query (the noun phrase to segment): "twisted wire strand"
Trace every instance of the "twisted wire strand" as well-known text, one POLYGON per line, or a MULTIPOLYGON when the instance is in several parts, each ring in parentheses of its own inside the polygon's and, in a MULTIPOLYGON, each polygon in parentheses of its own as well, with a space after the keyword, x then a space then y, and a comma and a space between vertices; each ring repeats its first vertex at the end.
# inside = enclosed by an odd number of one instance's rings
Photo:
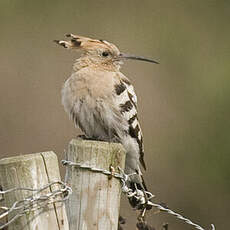
MULTIPOLYGON (((61 181, 54 181, 46 185, 39 189, 24 188, 22 187, 9 189, 4 191, 0 191, 0 195, 4 195, 8 193, 19 191, 29 191, 33 193, 32 195, 20 201, 16 201, 11 207, 0 206, 0 212, 2 209, 2 213, 0 213, 0 220, 7 216, 12 212, 17 211, 17 214, 14 216, 4 224, 0 225, 0 230, 6 227, 17 219, 25 214, 42 208, 48 205, 53 203, 62 202, 68 199, 72 192, 72 189, 63 182, 61 181), (45 194, 39 194, 48 188, 53 185, 60 185, 61 188, 45 194)), ((150 199, 155 196, 146 190, 145 193, 148 194, 148 200, 146 201, 145 195, 143 191, 136 189, 136 191, 132 191, 127 185, 127 180, 134 174, 126 175, 122 169, 118 167, 119 173, 112 170, 101 169, 84 164, 72 162, 66 160, 62 160, 62 164, 66 166, 70 166, 77 167, 82 169, 91 171, 97 173, 101 173, 108 176, 112 176, 120 180, 122 192, 126 194, 127 197, 135 197, 141 204, 145 204, 147 201, 147 204, 176 217, 177 218, 194 227, 199 230, 205 230, 204 228, 178 213, 177 213, 170 209, 163 207, 162 205, 151 202, 150 199)), ((215 230, 215 226, 211 223, 211 229, 215 230)))
POLYGON ((5 223, 0 225, 0 229, 2 229, 6 227, 10 224, 12 223, 20 217, 32 211, 38 210, 43 208, 49 205, 54 203, 63 202, 68 199, 71 193, 72 193, 72 189, 63 182, 61 181, 53 181, 38 189, 26 188, 21 187, 9 189, 4 191, 0 191, 0 195, 4 195, 10 193, 18 191, 29 191, 33 194, 21 200, 14 202, 11 207, 8 207, 0 206, 0 220, 4 218, 5 217, 7 217, 14 212, 16 212, 16 214, 12 217, 5 223), (61 187, 51 192, 47 192, 46 194, 41 194, 41 193, 52 185, 58 185, 61 187))
MULTIPOLYGON (((140 204, 147 204, 152 206, 158 209, 176 217, 177 218, 199 230, 205 230, 204 228, 197 224, 193 222, 189 219, 174 211, 168 208, 166 208, 159 204, 149 201, 150 199, 154 197, 154 195, 148 191, 143 191, 136 189, 136 191, 131 190, 127 185, 127 181, 129 180, 129 177, 135 174, 128 174, 130 175, 125 174, 123 170, 119 167, 118 166, 119 173, 114 171, 112 172, 108 170, 104 169, 101 169, 91 166, 85 164, 77 163, 67 160, 62 160, 62 164, 65 166, 71 166, 97 173, 101 173, 108 176, 112 176, 120 180, 121 184, 121 189, 124 194, 128 197, 134 197, 138 200, 139 200, 140 204), (148 200, 146 201, 145 195, 144 192, 149 196, 148 200)), ((211 224, 211 230, 215 230, 215 228, 214 224, 211 224)))

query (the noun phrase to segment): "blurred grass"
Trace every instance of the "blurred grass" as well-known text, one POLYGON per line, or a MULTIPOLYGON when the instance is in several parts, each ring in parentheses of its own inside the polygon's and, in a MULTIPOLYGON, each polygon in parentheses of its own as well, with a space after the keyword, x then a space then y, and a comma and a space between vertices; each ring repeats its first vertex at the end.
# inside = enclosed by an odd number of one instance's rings
MULTIPOLYGON (((139 116, 144 134, 147 168, 145 176, 151 191, 157 195, 157 199, 165 202, 171 207, 207 227, 211 222, 216 224, 217 229, 225 229, 228 224, 230 181, 229 155, 230 143, 229 99, 230 95, 230 68, 229 61, 230 47, 229 43, 230 37, 229 23, 230 17, 230 1, 216 1, 212 0, 196 1, 189 0, 161 1, 157 0, 151 1, 107 1, 103 0, 95 1, 58 1, 0 0, 0 7, 0 56, 1 66, 0 103, 1 107, 0 120, 0 141, 2 157, 23 153, 39 152, 52 149, 56 151, 61 159, 63 150, 67 145, 68 141, 79 133, 68 119, 60 103, 60 90, 65 79, 70 75, 73 61, 78 55, 55 46, 51 40, 63 38, 64 34, 69 32, 108 40, 119 46, 122 51, 154 58, 160 61, 160 65, 129 62, 124 66, 123 71, 134 83, 139 100, 139 116)), ((169 229, 192 229, 173 218, 162 215, 155 215, 150 219, 159 229, 163 221, 170 221, 169 229)), ((124 201, 121 209, 129 219, 130 229, 134 229, 134 215, 124 201)))

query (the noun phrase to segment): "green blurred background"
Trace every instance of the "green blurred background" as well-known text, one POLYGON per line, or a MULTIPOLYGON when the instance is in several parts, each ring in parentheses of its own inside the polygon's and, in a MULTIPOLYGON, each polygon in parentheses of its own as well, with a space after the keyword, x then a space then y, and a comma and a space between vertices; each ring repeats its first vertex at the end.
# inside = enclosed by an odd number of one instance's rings
MULTIPOLYGON (((217 230, 229 228, 230 196, 230 123, 229 119, 230 105, 230 31, 229 27, 230 17, 230 1, 218 0, 186 0, 163 1, 157 0, 128 1, 120 0, 112 1, 106 0, 88 1, 64 1, 0 0, 0 75, 1 79, 0 90, 0 134, 1 158, 15 155, 49 150, 53 150, 59 155, 59 159, 63 159, 63 151, 71 139, 80 133, 66 115, 61 104, 60 90, 65 80, 70 76, 74 59, 78 57, 77 53, 68 51, 52 43, 52 39, 62 39, 67 32, 107 40, 116 44, 122 51, 153 58, 160 61, 160 65, 128 61, 122 70, 133 82, 139 101, 139 116, 144 135, 147 169, 145 176, 149 188, 156 196, 155 202, 165 202, 171 208, 199 223, 209 230, 210 223, 215 223, 217 230)), ((169 222, 169 230, 188 230, 193 228, 163 213, 149 216, 148 220, 159 230, 164 222, 169 222)), ((121 212, 127 219, 127 230, 135 229, 135 214, 123 198, 121 212)))

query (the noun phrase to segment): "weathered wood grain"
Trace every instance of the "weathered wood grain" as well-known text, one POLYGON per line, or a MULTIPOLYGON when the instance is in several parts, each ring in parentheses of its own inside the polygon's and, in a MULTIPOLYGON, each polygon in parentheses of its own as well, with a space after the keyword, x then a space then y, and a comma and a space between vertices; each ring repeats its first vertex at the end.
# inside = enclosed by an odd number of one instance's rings
MULTIPOLYGON (((32 154, 22 155, 14 157, 2 159, 0 161, 0 184, 4 190, 16 187, 22 187, 29 188, 38 189, 44 186, 50 182, 60 180, 60 176, 56 154, 53 152, 43 152, 32 154)), ((8 230, 68 230, 68 224, 65 209, 63 203, 59 203, 55 204, 51 204, 45 207, 35 211, 30 212, 27 214, 21 217, 14 222, 8 226, 8 230)), ((21 200, 31 195, 31 192, 25 191, 17 191, 4 195, 3 201, 0 201, 1 206, 3 202, 7 207, 11 206, 15 201, 21 200)), ((55 189, 57 189, 56 185, 51 188, 46 189, 43 194, 49 193, 55 189)))
MULTIPOLYGON (((97 173, 71 166, 67 166, 66 175, 66 183, 71 186, 73 190, 73 193, 70 198, 66 203, 67 213, 70 230, 117 230, 120 202, 121 188, 119 180, 113 177, 109 177, 100 173, 97 173)), ((124 169, 125 159, 125 152, 121 144, 93 141, 87 141, 85 140, 77 139, 71 141, 68 147, 67 156, 67 160, 103 169, 109 170, 110 165, 114 167, 117 172, 117 165, 124 169)))

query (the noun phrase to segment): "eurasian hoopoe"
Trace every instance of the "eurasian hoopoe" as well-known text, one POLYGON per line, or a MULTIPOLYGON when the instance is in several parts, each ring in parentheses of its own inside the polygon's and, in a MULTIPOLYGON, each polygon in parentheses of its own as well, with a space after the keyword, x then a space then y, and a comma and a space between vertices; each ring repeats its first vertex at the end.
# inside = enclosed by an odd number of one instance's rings
MULTIPOLYGON (((125 173, 130 174, 137 173, 130 177, 129 187, 133 189, 137 188, 142 190, 146 190, 142 175, 140 168, 140 163, 146 170, 146 166, 143 158, 144 156, 143 138, 139 122, 137 116, 137 98, 132 85, 127 77, 120 72, 120 67, 124 59, 132 59, 158 63, 155 61, 141 57, 121 53, 115 45, 104 40, 98 40, 71 34, 66 35, 71 41, 55 40, 56 43, 68 49, 82 50, 82 55, 74 63, 72 75, 66 81, 62 90, 62 100, 65 110, 85 134, 87 138, 112 142, 117 142, 122 143, 127 152, 126 158, 125 173)), ((135 206, 135 201, 130 203, 135 206)))

